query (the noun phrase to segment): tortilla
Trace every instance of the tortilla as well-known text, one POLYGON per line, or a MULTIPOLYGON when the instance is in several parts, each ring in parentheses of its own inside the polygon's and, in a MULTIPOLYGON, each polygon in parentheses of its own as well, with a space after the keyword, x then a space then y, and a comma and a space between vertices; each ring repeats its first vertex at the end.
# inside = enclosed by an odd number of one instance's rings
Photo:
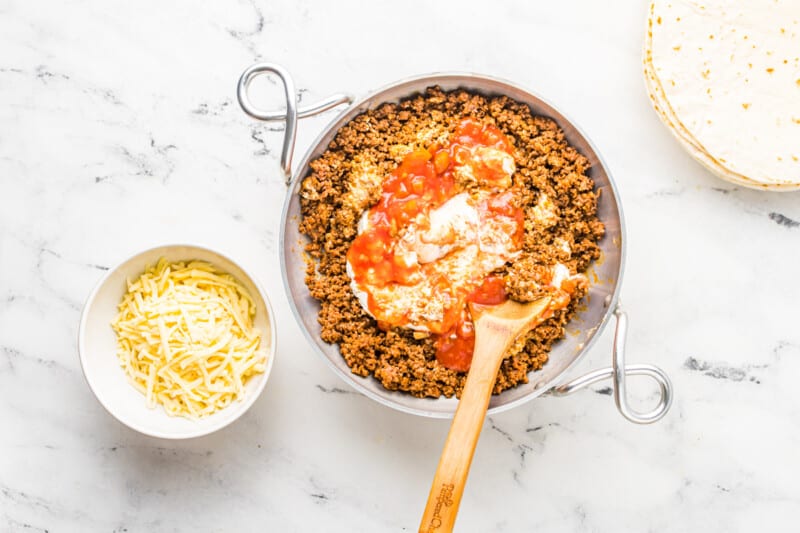
POLYGON ((762 189, 783 190, 800 188, 800 39, 800 3, 753 0, 747 3, 726 1, 655 0, 651 3, 644 54, 645 80, 653 106, 662 120, 687 151, 717 175, 740 185, 762 189))
POLYGON ((790 185, 764 184, 753 181, 746 177, 728 170, 702 148, 697 142, 683 127, 674 115, 660 88, 654 75, 646 62, 645 67, 645 82, 652 105, 661 119, 682 147, 709 170, 720 177, 737 185, 764 190, 791 190, 799 187, 796 185, 790 185))

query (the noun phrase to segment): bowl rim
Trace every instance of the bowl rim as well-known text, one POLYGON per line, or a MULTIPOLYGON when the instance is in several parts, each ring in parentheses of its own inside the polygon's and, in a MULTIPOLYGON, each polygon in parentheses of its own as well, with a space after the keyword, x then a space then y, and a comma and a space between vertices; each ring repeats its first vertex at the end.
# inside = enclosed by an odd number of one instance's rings
MULTIPOLYGON (((77 338, 78 355, 82 374, 93 395, 108 414, 125 426, 147 436, 172 440, 181 440, 204 436, 225 428, 245 414, 261 395, 270 376, 277 351, 276 326, 274 312, 265 289, 257 278, 239 262, 227 255, 206 246, 188 243, 169 243, 150 247, 127 256, 108 269, 96 283, 86 299, 81 312, 77 338), (121 418, 101 395, 87 372, 89 365, 86 354, 87 349, 85 345, 87 320, 96 298, 111 276, 115 273, 126 263, 139 257, 157 250, 166 250, 175 248, 185 248, 203 251, 228 261, 240 269, 256 288, 258 295, 251 295, 259 298, 263 301, 267 314, 266 318, 270 329, 269 342, 266 348, 267 364, 260 381, 253 392, 238 405, 239 412, 234 416, 217 423, 178 435, 150 429, 121 418)), ((211 415, 212 417, 237 404, 233 404, 211 415)))

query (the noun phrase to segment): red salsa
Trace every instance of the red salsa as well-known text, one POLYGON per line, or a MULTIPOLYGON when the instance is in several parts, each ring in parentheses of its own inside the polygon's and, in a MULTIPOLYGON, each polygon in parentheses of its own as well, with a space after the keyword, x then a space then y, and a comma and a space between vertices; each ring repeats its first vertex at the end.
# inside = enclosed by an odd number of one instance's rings
MULTIPOLYGON (((481 157, 481 154, 500 151, 512 155, 513 147, 509 140, 496 126, 466 119, 459 124, 447 146, 434 145, 410 152, 383 182, 380 200, 367 212, 368 222, 365 230, 354 239, 347 256, 355 283, 359 286, 387 287, 393 284, 411 285, 422 276, 430 276, 433 284, 455 304, 446 306, 442 320, 421 324, 435 336, 438 360, 445 367, 461 371, 469 370, 474 344, 474 329, 467 302, 495 305, 506 300, 503 278, 489 274, 463 284, 462 294, 453 294, 448 277, 417 261, 409 261, 397 248, 398 234, 421 215, 426 215, 461 192, 456 173, 465 171, 482 188, 489 191, 475 207, 483 216, 507 218, 516 221, 516 230, 512 238, 516 247, 521 246, 524 230, 523 211, 514 205, 512 192, 503 190, 510 186, 510 171, 501 158, 481 157)), ((409 324, 390 319, 377 305, 369 292, 367 298, 368 309, 382 328, 403 327, 409 324)))

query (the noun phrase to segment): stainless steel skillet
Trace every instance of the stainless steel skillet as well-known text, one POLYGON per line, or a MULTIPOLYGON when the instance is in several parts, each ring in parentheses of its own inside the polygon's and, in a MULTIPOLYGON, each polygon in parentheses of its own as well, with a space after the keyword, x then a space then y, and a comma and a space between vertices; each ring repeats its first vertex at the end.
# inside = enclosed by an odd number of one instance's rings
POLYGON ((673 388, 668 377, 659 367, 647 364, 625 365, 625 345, 627 318, 617 299, 624 266, 626 238, 624 220, 616 188, 606 167, 595 148, 574 123, 544 100, 530 92, 506 81, 471 73, 436 73, 398 81, 354 101, 348 95, 335 95, 310 107, 298 108, 296 91, 290 74, 278 64, 258 63, 245 70, 238 83, 237 94, 240 105, 247 114, 259 120, 285 122, 285 134, 280 163, 285 174, 288 190, 282 214, 279 250, 283 280, 295 318, 306 336, 319 354, 344 381, 365 395, 385 405, 404 412, 428 417, 447 418, 452 416, 458 406, 455 398, 417 398, 405 393, 387 390, 374 378, 362 378, 351 373, 337 347, 322 341, 317 316, 320 304, 310 296, 304 281, 305 269, 303 246, 308 239, 297 230, 301 214, 298 192, 301 181, 308 174, 310 162, 322 154, 341 127, 361 113, 387 102, 397 102, 436 84, 445 91, 460 88, 486 95, 504 95, 529 106, 534 114, 550 117, 562 128, 569 143, 591 161, 589 174, 599 192, 598 215, 607 230, 600 244, 603 260, 592 266, 600 282, 591 285, 585 307, 573 319, 566 337, 553 346, 548 363, 541 370, 529 374, 529 382, 492 397, 489 414, 509 409, 543 395, 564 396, 606 379, 612 379, 614 400, 620 413, 630 421, 641 424, 652 423, 662 418, 670 408, 673 388), (314 115, 344 104, 350 104, 319 134, 293 173, 292 162, 298 119, 314 115), (589 350, 605 326, 613 317, 615 324, 611 366, 568 380, 567 373, 589 350), (282 81, 286 98, 286 110, 266 111, 253 106, 248 95, 248 87, 253 78, 263 74, 275 75, 282 81), (657 406, 649 412, 637 412, 628 405, 626 393, 626 378, 633 375, 648 376, 655 380, 661 390, 657 406))

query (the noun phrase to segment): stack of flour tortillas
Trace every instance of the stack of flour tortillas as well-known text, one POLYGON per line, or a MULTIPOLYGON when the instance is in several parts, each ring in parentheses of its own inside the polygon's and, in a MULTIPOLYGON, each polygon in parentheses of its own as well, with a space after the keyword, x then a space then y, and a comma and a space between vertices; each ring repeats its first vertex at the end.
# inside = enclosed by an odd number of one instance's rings
POLYGON ((746 187, 773 190, 800 189, 800 0, 653 0, 650 7, 644 50, 645 79, 653 106, 666 126, 690 154, 721 178, 746 187))

